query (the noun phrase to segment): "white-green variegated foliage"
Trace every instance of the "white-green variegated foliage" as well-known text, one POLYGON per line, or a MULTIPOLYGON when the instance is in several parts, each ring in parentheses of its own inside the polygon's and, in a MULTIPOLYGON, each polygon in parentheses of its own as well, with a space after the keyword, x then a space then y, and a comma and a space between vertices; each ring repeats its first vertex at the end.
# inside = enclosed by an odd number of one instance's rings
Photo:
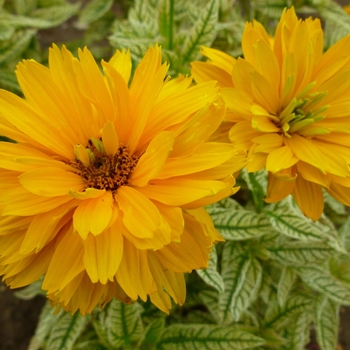
MULTIPOLYGON (((47 304, 42 311, 36 331, 28 350, 101 350, 134 349, 149 350, 256 349, 303 350, 310 341, 310 328, 314 330, 317 343, 322 350, 336 350, 337 344, 340 305, 350 306, 350 221, 348 209, 325 193, 325 212, 317 223, 306 218, 290 198, 274 204, 265 204, 263 200, 266 195, 266 173, 249 174, 243 170, 238 181, 241 189, 235 196, 207 208, 218 230, 226 241, 217 245, 212 251, 208 268, 187 275, 187 300, 182 307, 174 306, 169 315, 163 314, 150 302, 125 305, 114 299, 102 310, 96 310, 89 316, 72 315, 61 312, 55 316, 47 304)), ((108 59, 115 49, 130 48, 134 62, 138 61, 149 46, 157 43, 163 46, 164 59, 169 62, 172 76, 189 73, 191 61, 201 59, 200 46, 209 46, 218 48, 236 57, 242 54, 240 43, 245 21, 258 19, 272 34, 284 7, 295 6, 297 13, 306 16, 318 14, 324 21, 326 48, 350 31, 350 18, 336 2, 329 0, 253 0, 249 1, 221 0, 89 0, 84 2, 63 0, 0 0, 0 87, 14 90, 18 89, 14 73, 15 64, 23 58, 30 58, 45 63, 46 56, 41 37, 44 30, 52 27, 63 28, 69 25, 80 33, 79 38, 62 40, 60 36, 53 38, 58 44, 65 44, 71 49, 88 45, 95 57, 108 59)), ((20 298, 29 299, 40 293, 40 281, 17 293, 20 298)))

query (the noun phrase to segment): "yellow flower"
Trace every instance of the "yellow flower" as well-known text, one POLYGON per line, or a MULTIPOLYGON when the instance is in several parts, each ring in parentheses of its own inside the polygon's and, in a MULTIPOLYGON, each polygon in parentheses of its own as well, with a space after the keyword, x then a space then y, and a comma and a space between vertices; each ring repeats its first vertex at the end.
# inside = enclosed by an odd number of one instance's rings
POLYGON ((217 80, 221 88, 221 96, 228 106, 228 112, 225 119, 233 125, 229 133, 230 138, 237 149, 249 150, 247 171, 254 172, 264 168, 269 172, 269 177, 266 202, 276 202, 291 194, 305 215, 317 221, 323 211, 323 188, 335 198, 346 205, 350 205, 350 179, 349 175, 350 149, 350 35, 345 37, 323 54, 323 34, 320 21, 309 18, 304 21, 298 19, 293 8, 284 11, 277 27, 274 39, 270 38, 261 24, 255 21, 246 24, 242 41, 244 57, 236 59, 216 50, 204 48, 202 53, 212 61, 193 63, 193 76, 197 82, 217 80))
POLYGON ((151 301, 166 313, 171 307, 171 297, 181 305, 185 299, 185 285, 183 273, 206 267, 212 244, 222 240, 202 206, 215 202, 236 192, 235 181, 230 174, 238 169, 237 154, 232 145, 209 141, 211 134, 219 127, 226 107, 218 101, 218 89, 213 82, 193 86, 191 78, 180 77, 172 81, 166 76, 168 65, 161 62, 161 49, 157 46, 150 48, 136 69, 130 87, 131 61, 129 52, 117 51, 109 62, 102 61, 102 73, 88 49, 79 50, 79 59, 74 57, 64 46, 61 50, 55 46, 49 52, 49 69, 32 60, 24 61, 17 66, 17 74, 25 99, 4 91, 0 91, 0 134, 13 139, 16 143, 0 142, 0 273, 12 288, 28 285, 44 275, 43 288, 55 306, 74 312, 78 310, 84 314, 116 297, 125 302, 150 297, 151 301))

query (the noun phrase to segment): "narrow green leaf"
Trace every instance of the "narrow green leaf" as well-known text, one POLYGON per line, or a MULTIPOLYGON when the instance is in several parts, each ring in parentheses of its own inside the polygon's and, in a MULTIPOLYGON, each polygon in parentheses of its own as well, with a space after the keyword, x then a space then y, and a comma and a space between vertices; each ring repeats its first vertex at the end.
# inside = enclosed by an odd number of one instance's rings
POLYGON ((248 173, 248 171, 244 169, 243 170, 241 174, 241 175, 243 179, 246 183, 249 189, 252 193, 260 193, 261 198, 262 197, 266 196, 267 180, 267 173, 265 170, 261 170, 257 172, 253 173, 248 173))
POLYGON ((14 4, 15 10, 18 15, 26 15, 36 8, 37 4, 37 0, 14 0, 14 4))
POLYGON ((215 226, 224 238, 228 240, 244 240, 258 237, 265 234, 271 233, 273 230, 269 218, 263 214, 258 214, 252 211, 247 211, 243 209, 235 210, 230 209, 212 208, 210 213, 214 222, 215 226))
POLYGON ((0 24, 0 41, 3 41, 11 39, 15 31, 15 28, 13 26, 5 25, 0 24))
POLYGON ((280 278, 278 283, 277 294, 277 299, 280 306, 282 307, 284 306, 290 291, 292 287, 296 277, 296 272, 294 271, 296 270, 291 267, 283 267, 282 269, 280 278))
POLYGON ((62 315, 62 311, 60 314, 56 315, 53 314, 51 306, 47 301, 41 312, 38 323, 36 327, 35 333, 31 340, 29 345, 28 350, 38 350, 42 348, 44 343, 50 332, 55 323, 59 320, 60 315, 62 315))
POLYGON ((128 15, 128 19, 132 27, 137 34, 142 37, 148 37, 150 38, 155 35, 159 35, 158 24, 158 14, 156 10, 151 6, 148 0, 135 0, 134 6, 130 9, 128 15))
POLYGON ((332 301, 324 297, 317 302, 315 309, 315 315, 314 322, 316 333, 316 338, 318 343, 322 350, 331 350, 336 349, 337 345, 338 336, 339 330, 339 304, 332 301))
POLYGON ((83 27, 97 20, 107 13, 111 8, 113 4, 114 0, 106 0, 102 1, 98 0, 92 0, 80 11, 78 19, 78 24, 77 22, 78 27, 83 27))
POLYGON ((289 341, 287 346, 282 349, 289 350, 296 350, 305 349, 306 344, 309 342, 309 336, 306 335, 309 334, 309 328, 311 321, 309 315, 306 313, 302 313, 293 319, 293 322, 290 322, 285 332, 284 337, 289 341))
POLYGON ((340 215, 346 215, 347 213, 344 204, 341 203, 332 197, 328 192, 324 191, 323 192, 325 204, 329 206, 331 210, 340 215))
POLYGON ((12 43, 8 48, 1 52, 0 57, 0 64, 3 64, 7 62, 17 61, 18 59, 21 55, 27 48, 30 43, 36 32, 35 30, 29 29, 27 30, 21 30, 17 32, 16 33, 12 38, 11 41, 12 43))
POLYGON ((129 346, 136 342, 140 339, 143 332, 143 326, 140 315, 140 309, 138 303, 127 305, 115 299, 111 301, 111 302, 107 311, 107 329, 109 342, 115 347, 125 346, 129 346))
POLYGON ((333 251, 327 244, 320 242, 315 242, 295 241, 293 242, 288 242, 284 244, 273 247, 269 247, 268 249, 270 253, 270 258, 276 260, 280 263, 286 266, 303 266, 307 264, 310 264, 319 262, 323 262, 328 259, 333 251))
POLYGON ((243 209, 243 207, 235 200, 229 197, 227 198, 222 200, 211 205, 205 208, 211 215, 211 210, 214 209, 219 208, 236 210, 243 209))
POLYGON ((256 348, 264 344, 264 340, 248 332, 231 327, 225 327, 213 325, 181 325, 177 324, 166 328, 160 340, 157 345, 157 350, 172 350, 176 349, 187 350, 211 350, 232 349, 239 350, 256 348))
POLYGON ((297 268, 298 273, 304 282, 311 288, 325 295, 330 299, 338 303, 346 305, 350 305, 350 290, 349 286, 345 285, 334 277, 325 266, 318 266, 303 267, 297 268))
POLYGON ((83 331, 90 318, 89 316, 83 316, 77 311, 73 316, 69 313, 64 313, 59 319, 53 326, 50 333, 46 346, 47 349, 54 350, 68 350, 72 349, 75 342, 83 331))
POLYGON ((210 265, 206 268, 201 270, 196 270, 197 274, 209 285, 213 287, 220 292, 224 292, 224 284, 223 280, 221 276, 217 270, 217 254, 215 246, 214 246, 210 255, 209 264, 210 265))
POLYGON ((53 6, 45 8, 41 8, 34 10, 31 14, 31 18, 38 20, 42 20, 46 21, 50 23, 50 27, 54 27, 59 25, 65 22, 79 11, 81 4, 79 3, 71 4, 67 3, 64 5, 53 6))
POLYGON ((203 291, 199 293, 199 296, 210 313, 213 317, 215 319, 216 323, 220 323, 219 308, 219 303, 218 305, 219 299, 219 293, 215 290, 203 290, 203 291))
POLYGON ((265 213, 270 217, 270 221, 272 225, 276 230, 285 235, 295 239, 313 241, 325 241, 327 238, 326 233, 326 229, 321 226, 316 226, 311 220, 300 214, 291 208, 287 203, 288 202, 279 203, 277 204, 271 205, 269 209, 265 213))
POLYGON ((237 322, 238 322, 243 311, 246 310, 255 299, 261 283, 262 271, 261 265, 257 260, 246 255, 240 255, 242 256, 232 258, 223 270, 222 274, 225 285, 225 291, 219 295, 219 306, 222 323, 225 324, 232 322, 232 317, 237 322))
POLYGON ((80 342, 74 346, 72 350, 109 350, 101 344, 98 340, 87 340, 85 341, 80 342))
POLYGON ((203 10, 198 15, 198 19, 192 28, 181 49, 182 61, 183 63, 189 62, 195 59, 199 54, 201 46, 210 46, 214 39, 216 35, 216 31, 215 27, 218 20, 218 0, 211 0, 203 10))
POLYGON ((278 329, 282 328, 286 326, 286 321, 290 318, 302 313, 307 312, 313 307, 313 303, 310 299, 303 296, 294 296, 289 298, 282 308, 278 303, 271 304, 271 307, 267 311, 265 317, 265 326, 268 328, 278 329))
POLYGON ((19 28, 23 28, 27 27, 31 28, 42 29, 48 28, 52 25, 49 21, 41 19, 36 19, 24 16, 14 15, 8 13, 2 12, 0 12, 0 23, 5 26, 9 26, 19 28))
POLYGON ((162 318, 158 318, 156 319, 148 325, 143 334, 141 344, 141 348, 146 348, 151 347, 151 346, 156 344, 160 338, 164 330, 165 326, 165 321, 164 317, 162 318))

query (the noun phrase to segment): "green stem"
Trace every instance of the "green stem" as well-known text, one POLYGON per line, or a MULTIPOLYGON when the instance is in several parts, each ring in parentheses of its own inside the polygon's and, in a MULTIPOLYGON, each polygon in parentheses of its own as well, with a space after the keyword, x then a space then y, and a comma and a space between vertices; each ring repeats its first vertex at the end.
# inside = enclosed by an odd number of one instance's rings
POLYGON ((175 0, 170 0, 169 19, 169 35, 168 46, 169 50, 171 50, 173 49, 173 45, 174 27, 174 8, 175 0))
POLYGON ((257 180, 254 173, 249 173, 249 178, 251 183, 253 187, 252 191, 253 201, 254 202, 257 213, 261 213, 263 209, 264 205, 264 203, 263 199, 265 196, 263 189, 261 185, 257 180))

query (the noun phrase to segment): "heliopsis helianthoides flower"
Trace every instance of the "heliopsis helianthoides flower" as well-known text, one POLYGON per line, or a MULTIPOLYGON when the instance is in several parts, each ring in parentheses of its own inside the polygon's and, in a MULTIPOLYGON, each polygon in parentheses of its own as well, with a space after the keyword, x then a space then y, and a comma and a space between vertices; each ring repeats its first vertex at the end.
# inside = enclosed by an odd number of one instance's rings
POLYGON ((161 62, 161 49, 157 46, 150 48, 136 69, 130 87, 131 60, 129 51, 117 51, 109 62, 102 62, 102 72, 88 49, 79 50, 79 58, 75 58, 67 49, 54 46, 49 52, 49 69, 32 60, 25 60, 17 66, 17 75, 25 100, 6 91, 0 91, 0 132, 17 143, 0 142, 0 272, 7 284, 14 288, 27 285, 44 275, 42 287, 55 306, 74 312, 79 309, 84 314, 116 297, 126 303, 139 298, 146 300, 148 296, 155 305, 167 313, 171 305, 170 295, 176 303, 183 304, 185 297, 185 285, 183 273, 206 267, 212 244, 223 239, 215 229, 209 216, 202 207, 233 194, 237 189, 232 174, 242 162, 233 145, 209 141, 210 136, 219 126, 226 108, 218 99, 218 89, 213 81, 194 86, 190 77, 171 80, 166 76, 168 65, 161 62))
POLYGON ((349 171, 350 151, 350 35, 345 37, 323 54, 323 34, 319 19, 298 20, 293 8, 284 11, 278 24, 274 39, 270 38, 261 24, 256 22, 246 24, 242 40, 244 58, 235 59, 226 54, 216 50, 204 48, 203 53, 211 61, 193 63, 192 75, 198 83, 215 79, 221 87, 221 96, 228 106, 227 121, 232 127, 229 132, 229 137, 236 148, 248 150, 248 160, 247 171, 254 172, 265 168, 269 173, 266 203, 276 202, 291 194, 305 215, 317 221, 323 211, 323 198, 322 187, 335 198, 346 205, 350 205, 350 175, 349 171))

